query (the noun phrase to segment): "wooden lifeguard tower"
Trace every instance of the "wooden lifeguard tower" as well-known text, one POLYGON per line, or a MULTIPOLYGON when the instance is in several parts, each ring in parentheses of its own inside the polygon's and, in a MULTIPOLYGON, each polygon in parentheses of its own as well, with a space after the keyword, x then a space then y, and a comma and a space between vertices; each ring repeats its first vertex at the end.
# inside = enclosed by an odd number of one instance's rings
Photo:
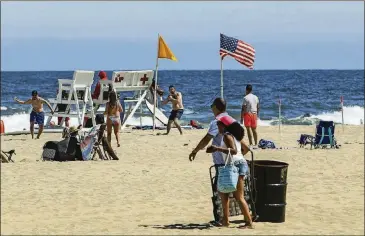
MULTIPOLYGON (((112 85, 113 89, 118 95, 127 92, 132 92, 134 93, 133 97, 124 97, 125 108, 128 106, 128 111, 125 109, 121 129, 125 128, 128 122, 134 115, 147 116, 153 116, 153 95, 150 89, 153 80, 154 72, 153 70, 146 70, 142 71, 114 71, 111 80, 99 80, 101 86, 99 98, 95 99, 92 99, 91 94, 91 85, 92 85, 95 72, 93 71, 75 71, 72 80, 58 79, 59 87, 56 99, 49 99, 49 101, 55 110, 58 104, 67 104, 65 111, 56 112, 52 115, 51 113, 47 113, 48 117, 46 124, 48 128, 52 117, 62 117, 61 125, 62 125, 66 117, 77 117, 79 125, 83 125, 84 118, 88 117, 92 119, 93 126, 96 126, 95 117, 96 113, 103 113, 105 109, 105 105, 108 101, 109 86, 112 85), (143 111, 143 105, 145 105, 149 112, 145 113, 143 111), (61 95, 67 94, 67 98, 61 95), (139 107, 140 111, 138 113, 137 111, 139 107)), ((164 125, 167 125, 168 119, 161 110, 156 107, 156 119, 164 125)), ((142 125, 142 119, 140 119, 140 124, 142 125)))

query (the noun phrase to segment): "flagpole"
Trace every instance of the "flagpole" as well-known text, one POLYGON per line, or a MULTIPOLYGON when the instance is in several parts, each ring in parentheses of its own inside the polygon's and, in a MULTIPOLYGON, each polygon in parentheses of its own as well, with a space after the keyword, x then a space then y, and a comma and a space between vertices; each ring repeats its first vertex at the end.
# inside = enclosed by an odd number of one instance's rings
POLYGON ((341 103, 341 107, 342 119, 342 129, 344 133, 344 115, 343 104, 344 104, 343 100, 343 96, 341 96, 340 99, 341 103))
POLYGON ((225 98, 223 96, 223 57, 220 56, 221 61, 220 65, 221 69, 221 98, 225 98))
POLYGON ((154 100, 153 117, 153 133, 155 130, 155 126, 156 126, 155 122, 156 118, 155 119, 156 110, 157 96, 156 92, 157 88, 158 76, 158 64, 159 48, 159 35, 158 33, 158 37, 157 44, 158 42, 157 48, 156 65, 155 73, 155 77, 154 94, 154 100))
POLYGON ((281 136, 281 100, 279 97, 279 132, 281 136))

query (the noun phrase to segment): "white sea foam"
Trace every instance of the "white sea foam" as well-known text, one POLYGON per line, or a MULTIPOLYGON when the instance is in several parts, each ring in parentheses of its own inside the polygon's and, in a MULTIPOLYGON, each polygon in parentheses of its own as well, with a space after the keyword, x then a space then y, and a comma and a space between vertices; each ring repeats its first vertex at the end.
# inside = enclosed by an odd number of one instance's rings
MULTIPOLYGON (((21 113, 23 114, 15 114, 7 116, 1 116, 1 120, 3 120, 5 125, 5 131, 8 132, 20 131, 25 130, 29 130, 29 114, 21 113)), ((303 121, 313 122, 319 119, 324 120, 331 120, 337 123, 341 123, 342 121, 341 111, 335 111, 333 112, 323 112, 323 113, 304 118, 300 117, 289 119, 287 120, 293 122, 290 124, 303 124, 303 121)), ((344 107, 344 123, 351 125, 360 125, 361 118, 364 122, 364 107, 356 106, 350 106, 348 107, 344 107)), ((258 120, 258 126, 269 126, 278 121, 276 120, 258 120)), ((140 117, 134 117, 126 124, 131 125, 140 125, 140 117)), ((153 122, 151 117, 142 117, 142 125, 152 125, 153 122)), ((78 124, 77 118, 71 118, 70 124, 74 125, 78 124)), ((57 124, 57 118, 55 117, 51 119, 57 124)), ((157 124, 160 125, 159 121, 157 124)), ((46 116, 45 120, 48 118, 46 116)), ((199 114, 196 115, 199 116, 199 114)))

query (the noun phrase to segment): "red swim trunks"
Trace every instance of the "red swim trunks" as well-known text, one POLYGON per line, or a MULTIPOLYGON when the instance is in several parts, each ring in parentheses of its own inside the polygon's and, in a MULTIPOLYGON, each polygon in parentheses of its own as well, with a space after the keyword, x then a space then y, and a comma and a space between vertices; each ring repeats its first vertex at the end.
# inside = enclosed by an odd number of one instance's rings
MULTIPOLYGON (((58 117, 58 124, 59 126, 62 120, 62 117, 58 117)), ((69 116, 68 118, 67 116, 65 119, 66 122, 70 120, 69 116)))
POLYGON ((257 115, 252 113, 244 113, 243 116, 244 122, 244 126, 247 127, 256 128, 257 126, 257 115))

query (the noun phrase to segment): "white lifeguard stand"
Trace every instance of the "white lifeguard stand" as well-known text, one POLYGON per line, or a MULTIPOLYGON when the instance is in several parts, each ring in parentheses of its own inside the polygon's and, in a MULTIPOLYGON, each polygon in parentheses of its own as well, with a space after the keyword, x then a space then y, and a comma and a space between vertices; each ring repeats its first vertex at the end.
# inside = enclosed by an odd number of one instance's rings
MULTIPOLYGON (((153 70, 147 70, 143 71, 114 71, 112 76, 112 80, 104 80, 100 81, 101 87, 101 91, 98 99, 94 99, 92 103, 103 105, 108 101, 106 94, 108 93, 109 85, 113 85, 113 90, 118 94, 125 92, 134 92, 134 97, 125 97, 124 101, 126 109, 128 103, 128 111, 124 111, 124 119, 122 122, 121 130, 125 128, 129 120, 136 114, 140 114, 140 122, 142 126, 142 115, 148 115, 147 113, 143 113, 143 109, 142 105, 145 104, 147 108, 150 112, 149 115, 153 116, 153 104, 151 104, 151 95, 153 99, 153 94, 151 94, 150 89, 153 80, 154 72, 153 70), (136 112, 138 108, 140 108, 140 112, 136 112)), ((156 107, 156 112, 158 119, 162 124, 166 125, 168 120, 166 116, 156 107)))
POLYGON ((59 85, 58 93, 56 99, 49 99, 50 105, 51 103, 54 111, 58 104, 67 104, 65 111, 57 112, 53 114, 47 112, 48 118, 45 126, 49 126, 52 117, 63 117, 60 125, 62 125, 66 117, 77 117, 78 119, 79 125, 83 125, 84 116, 88 116, 92 117, 92 122, 94 127, 96 125, 94 112, 93 105, 93 101, 91 95, 91 86, 93 83, 95 71, 90 71, 76 70, 73 75, 73 79, 58 79, 59 85), (68 94, 66 99, 62 97, 62 91, 64 91, 68 94), (72 112, 71 106, 74 106, 76 112, 72 112), (86 114, 89 109, 90 113, 86 114))

